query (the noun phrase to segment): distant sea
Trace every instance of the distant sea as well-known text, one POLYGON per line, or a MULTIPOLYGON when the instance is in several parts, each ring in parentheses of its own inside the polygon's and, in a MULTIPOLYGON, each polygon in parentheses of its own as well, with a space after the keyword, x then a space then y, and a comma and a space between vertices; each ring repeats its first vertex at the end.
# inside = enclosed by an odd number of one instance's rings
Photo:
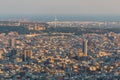
POLYGON ((1 21, 6 20, 14 21, 18 20, 31 21, 46 22, 50 22, 55 20, 55 16, 56 16, 57 20, 60 21, 120 21, 120 16, 110 16, 106 15, 108 16, 103 15, 105 16, 99 15, 91 15, 93 16, 86 15, 0 15, 0 20, 3 20, 1 21))

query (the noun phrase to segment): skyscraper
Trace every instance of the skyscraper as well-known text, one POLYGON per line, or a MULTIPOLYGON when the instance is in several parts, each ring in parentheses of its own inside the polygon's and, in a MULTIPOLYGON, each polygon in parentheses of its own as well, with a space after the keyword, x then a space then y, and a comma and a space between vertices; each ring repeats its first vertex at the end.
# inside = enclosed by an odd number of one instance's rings
POLYGON ((0 49, 0 59, 2 59, 3 49, 0 49))
POLYGON ((30 49, 25 49, 24 52, 23 57, 23 61, 26 61, 32 58, 32 50, 30 49))
POLYGON ((15 46, 15 40, 16 39, 12 38, 9 40, 9 44, 11 48, 14 48, 15 46))
POLYGON ((87 47, 88 42, 89 41, 85 39, 83 42, 83 54, 87 55, 87 49, 88 45, 87 47))

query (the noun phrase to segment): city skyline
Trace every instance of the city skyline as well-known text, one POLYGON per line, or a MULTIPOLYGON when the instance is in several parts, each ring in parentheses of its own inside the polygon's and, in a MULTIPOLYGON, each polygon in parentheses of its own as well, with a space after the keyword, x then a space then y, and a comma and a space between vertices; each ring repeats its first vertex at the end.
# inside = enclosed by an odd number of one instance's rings
POLYGON ((0 58, 0 80, 120 80, 120 13, 119 9, 120 5, 119 6, 120 1, 116 0, 68 0, 27 0, 0 0, 0 58))
POLYGON ((116 0, 89 0, 91 1, 86 0, 82 1, 84 0, 76 0, 72 1, 74 0, 69 1, 57 0, 38 0, 40 1, 36 0, 18 0, 20 1, 12 0, 8 1, 4 0, 0 0, 1 1, 0 6, 1 4, 0 10, 0 14, 50 14, 54 15, 61 14, 80 15, 84 15, 82 14, 89 15, 96 15, 94 14, 99 15, 119 15, 120 13, 119 9, 120 5, 119 6, 120 1, 116 0))

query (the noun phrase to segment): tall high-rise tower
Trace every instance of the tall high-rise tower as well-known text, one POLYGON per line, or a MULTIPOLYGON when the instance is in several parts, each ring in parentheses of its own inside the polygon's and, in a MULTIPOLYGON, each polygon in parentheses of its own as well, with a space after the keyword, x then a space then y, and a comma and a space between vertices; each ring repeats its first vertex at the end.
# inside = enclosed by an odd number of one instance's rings
POLYGON ((56 16, 55 17, 54 21, 55 23, 55 27, 57 27, 57 20, 58 20, 56 16))
POLYGON ((13 38, 12 37, 9 41, 9 46, 12 48, 16 47, 15 46, 15 39, 13 38))
POLYGON ((2 59, 3 49, 0 49, 0 59, 2 59))
POLYGON ((23 54, 24 58, 23 56, 23 61, 26 61, 32 58, 32 54, 33 54, 31 49, 25 49, 24 52, 24 56, 23 54))
POLYGON ((88 40, 84 40, 83 43, 83 54, 87 55, 87 50, 88 46, 87 43, 88 45, 88 40))

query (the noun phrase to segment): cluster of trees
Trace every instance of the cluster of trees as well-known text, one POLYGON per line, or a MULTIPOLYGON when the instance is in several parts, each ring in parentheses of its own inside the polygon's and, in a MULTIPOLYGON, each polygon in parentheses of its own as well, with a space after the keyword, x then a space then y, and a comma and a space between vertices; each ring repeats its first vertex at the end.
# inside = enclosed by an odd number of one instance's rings
POLYGON ((70 33, 76 33, 74 34, 79 35, 87 33, 92 33, 103 34, 108 32, 112 32, 110 31, 117 33, 119 33, 120 32, 120 28, 88 28, 74 27, 58 27, 54 28, 56 27, 45 28, 47 29, 42 31, 28 30, 27 27, 23 26, 18 26, 20 27, 16 26, 18 27, 14 26, 0 26, 0 33, 8 33, 12 31, 15 31, 19 33, 19 34, 23 34, 36 33, 46 32, 49 33, 57 32, 70 33))
POLYGON ((120 28, 113 28, 115 27, 109 28, 90 28, 76 27, 62 27, 52 28, 53 27, 49 28, 46 30, 44 31, 47 32, 52 32, 50 33, 55 32, 62 32, 66 33, 70 32, 71 33, 76 33, 74 34, 79 35, 87 33, 93 33, 102 34, 110 32, 120 33, 120 28))
POLYGON ((13 31, 20 33, 18 34, 22 34, 29 33, 28 29, 22 26, 17 27, 19 26, 15 27, 17 26, 0 26, 0 33, 8 33, 12 31, 15 32, 13 31))

